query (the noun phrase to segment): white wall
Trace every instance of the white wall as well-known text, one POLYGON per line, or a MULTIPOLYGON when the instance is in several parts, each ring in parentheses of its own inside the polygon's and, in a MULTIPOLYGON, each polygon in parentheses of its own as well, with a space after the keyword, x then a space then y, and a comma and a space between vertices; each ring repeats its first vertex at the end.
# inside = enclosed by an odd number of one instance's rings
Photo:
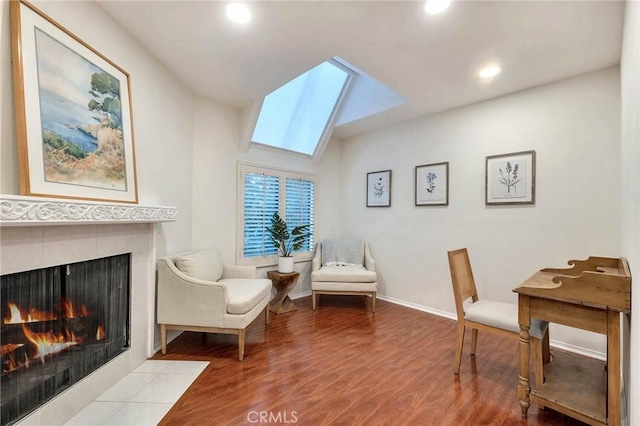
MULTIPOLYGON (((33 4, 128 72, 131 80, 131 94, 138 181, 139 203, 143 205, 176 206, 179 210, 179 222, 156 225, 157 250, 159 254, 186 249, 191 246, 191 225, 192 205, 191 192, 193 95, 161 65, 92 1, 56 2, 34 0, 33 4)), ((19 188, 15 132, 11 59, 11 46, 8 1, 1 1, 0 6, 0 146, 0 192, 7 194, 19 194, 19 188)))
POLYGON ((15 132, 12 76, 11 51, 11 46, 9 2, 3 0, 0 4, 0 193, 18 193, 19 189, 17 170, 17 153, 15 147, 15 132))
MULTIPOLYGON (((480 297, 516 303, 517 299, 512 289, 542 267, 566 266, 566 260, 586 258, 590 255, 620 256, 620 118, 619 69, 615 67, 394 126, 345 140, 342 149, 342 181, 341 224, 343 236, 370 240, 379 274, 380 292, 390 298, 428 309, 453 314, 455 310, 446 251, 468 246, 480 297), (537 154, 536 201, 534 206, 485 206, 485 156, 534 149, 537 154), (448 207, 414 207, 414 166, 450 161, 450 202, 448 207), (392 202, 390 208, 365 208, 366 172, 392 169, 392 202)), ((605 338, 553 325, 551 339, 603 353, 605 338)))
MULTIPOLYGON (((640 44, 640 3, 636 1, 626 1, 621 69, 622 105, 622 170, 623 176, 622 197, 622 243, 623 253, 629 261, 632 277, 640 277, 640 188, 637 184, 640 180, 640 44)), ((624 366, 627 373, 623 384, 627 385, 623 400, 623 408, 627 408, 629 417, 626 425, 640 425, 640 408, 637 403, 640 399, 640 366, 637 361, 640 357, 640 340, 638 332, 640 326, 640 292, 632 290, 632 311, 637 313, 631 317, 627 317, 623 322, 625 334, 624 366), (636 404, 629 403, 636 400, 636 404)), ((637 287, 637 278, 633 284, 637 287)))
MULTIPOLYGON (((340 144, 334 140, 330 141, 321 160, 316 164, 310 159, 266 149, 249 148, 248 153, 240 150, 240 115, 239 111, 205 99, 199 99, 195 104, 194 125, 194 146, 193 151, 194 161, 193 194, 194 209, 193 222, 193 248, 217 246, 225 263, 234 263, 237 244, 236 237, 239 213, 237 206, 237 171, 238 161, 293 170, 313 173, 317 175, 316 201, 316 241, 340 235, 339 215, 340 159, 340 144)), ((295 296, 310 291, 309 270, 309 262, 296 264, 296 270, 301 272, 301 279, 291 295, 295 296)), ((260 274, 266 277, 266 270, 275 268, 261 268, 260 274)))

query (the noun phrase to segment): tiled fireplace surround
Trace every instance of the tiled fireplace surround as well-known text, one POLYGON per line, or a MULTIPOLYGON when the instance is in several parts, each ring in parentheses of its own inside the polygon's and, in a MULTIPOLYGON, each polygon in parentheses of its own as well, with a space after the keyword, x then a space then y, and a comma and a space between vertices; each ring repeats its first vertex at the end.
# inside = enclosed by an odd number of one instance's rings
POLYGON ((126 351, 61 394, 24 419, 20 424, 62 424, 144 361, 154 352, 155 247, 154 223, 173 220, 177 217, 177 210, 170 208, 148 208, 90 203, 48 202, 44 216, 37 211, 43 209, 44 203, 24 197, 13 197, 9 200, 4 196, 0 196, 0 274, 7 274, 109 256, 128 252, 132 252, 131 279, 131 347, 126 351), (50 215, 52 204, 58 211, 54 217, 50 215), (100 207, 100 215, 93 214, 89 211, 100 207), (78 206, 88 209, 78 216, 78 206), (63 212, 69 206, 73 207, 70 213, 63 212), (108 208, 116 208, 116 213, 109 213, 108 208), (15 214, 17 210, 23 216, 18 218, 15 214), (16 198, 22 205, 16 205, 16 198))

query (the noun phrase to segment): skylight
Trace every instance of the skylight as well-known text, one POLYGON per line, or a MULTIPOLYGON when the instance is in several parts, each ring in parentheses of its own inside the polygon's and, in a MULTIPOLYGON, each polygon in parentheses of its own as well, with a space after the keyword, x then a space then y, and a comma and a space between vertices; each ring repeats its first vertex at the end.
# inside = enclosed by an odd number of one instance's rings
POLYGON ((330 135, 336 116, 336 112, 345 96, 354 75, 353 71, 334 60, 329 60, 308 71, 266 96, 263 103, 252 137, 252 142, 292 151, 312 156, 316 150, 330 135))

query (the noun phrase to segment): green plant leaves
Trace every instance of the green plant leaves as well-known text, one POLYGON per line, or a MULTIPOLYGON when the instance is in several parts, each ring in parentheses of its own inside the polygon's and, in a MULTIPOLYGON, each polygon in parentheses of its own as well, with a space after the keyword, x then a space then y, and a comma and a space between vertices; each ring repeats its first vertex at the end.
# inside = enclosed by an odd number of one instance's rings
POLYGON ((265 228, 269 234, 269 240, 273 247, 275 247, 283 257, 290 257, 293 251, 297 251, 303 248, 305 243, 309 236, 309 224, 295 227, 290 233, 286 223, 276 211, 271 219, 271 226, 265 228))

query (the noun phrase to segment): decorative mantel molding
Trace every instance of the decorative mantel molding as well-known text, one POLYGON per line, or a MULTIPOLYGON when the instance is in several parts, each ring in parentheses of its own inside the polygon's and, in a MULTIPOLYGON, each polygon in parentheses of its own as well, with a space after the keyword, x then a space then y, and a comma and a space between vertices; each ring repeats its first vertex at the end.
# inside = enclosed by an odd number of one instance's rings
POLYGON ((149 223, 168 222, 177 220, 178 212, 177 208, 173 207, 141 206, 141 205, 55 199, 13 195, 0 194, 0 226, 27 226, 87 224, 128 223, 149 223))

